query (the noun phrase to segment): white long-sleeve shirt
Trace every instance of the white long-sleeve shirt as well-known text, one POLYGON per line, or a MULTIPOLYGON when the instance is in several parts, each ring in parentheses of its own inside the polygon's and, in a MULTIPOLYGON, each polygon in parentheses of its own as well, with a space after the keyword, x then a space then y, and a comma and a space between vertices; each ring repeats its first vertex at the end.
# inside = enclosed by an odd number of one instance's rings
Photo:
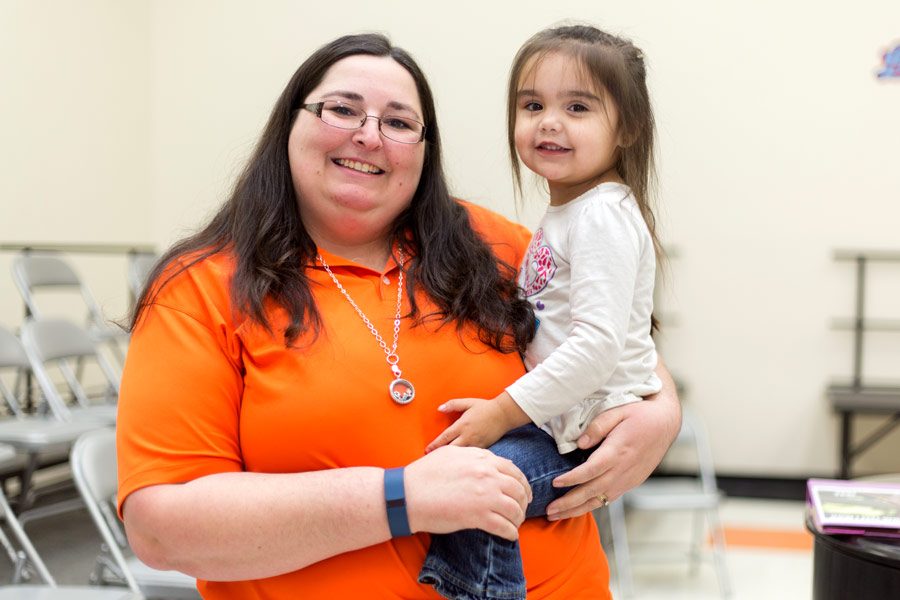
POLYGON ((525 353, 525 364, 529 372, 506 389, 531 420, 554 437, 562 454, 575 449, 578 438, 596 414, 661 390, 661 382, 655 374, 657 356, 650 330, 656 264, 652 239, 629 187, 616 183, 603 183, 564 205, 549 207, 532 239, 520 269, 519 283, 535 310, 538 321, 537 334, 525 353))

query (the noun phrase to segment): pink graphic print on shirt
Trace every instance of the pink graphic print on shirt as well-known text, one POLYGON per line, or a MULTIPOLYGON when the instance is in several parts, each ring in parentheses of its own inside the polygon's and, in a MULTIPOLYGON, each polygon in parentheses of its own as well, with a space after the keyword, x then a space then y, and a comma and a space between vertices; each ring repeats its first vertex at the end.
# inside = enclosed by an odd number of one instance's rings
POLYGON ((544 242, 543 230, 538 228, 533 237, 522 265, 521 277, 523 290, 527 298, 533 296, 544 289, 553 276, 557 268, 551 249, 544 242))

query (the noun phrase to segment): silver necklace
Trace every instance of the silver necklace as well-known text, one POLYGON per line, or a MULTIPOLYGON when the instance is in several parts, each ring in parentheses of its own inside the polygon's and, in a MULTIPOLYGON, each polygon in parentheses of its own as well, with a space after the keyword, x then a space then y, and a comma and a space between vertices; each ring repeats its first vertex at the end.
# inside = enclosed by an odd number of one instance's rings
POLYGON ((321 255, 317 254, 316 258, 322 265, 339 290, 355 310, 374 337, 385 355, 394 377, 389 386, 389 394, 395 402, 402 405, 410 403, 415 396, 415 388, 411 382, 401 377, 402 372, 398 365, 399 361, 397 349, 400 328, 403 282, 403 265, 404 257, 401 250, 400 255, 397 297, 397 304, 393 330, 393 343, 389 349, 386 343, 375 327, 355 302, 336 277, 321 255))

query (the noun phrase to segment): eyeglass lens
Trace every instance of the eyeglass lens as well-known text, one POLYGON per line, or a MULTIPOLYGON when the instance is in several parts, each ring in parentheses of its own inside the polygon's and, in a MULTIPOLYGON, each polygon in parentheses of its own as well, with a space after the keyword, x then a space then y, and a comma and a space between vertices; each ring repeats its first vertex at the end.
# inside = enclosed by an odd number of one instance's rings
POLYGON ((418 143, 422 138, 423 125, 417 121, 411 118, 393 115, 386 115, 379 117, 367 115, 361 108, 338 101, 323 101, 321 110, 320 117, 326 124, 345 129, 356 129, 362 126, 367 118, 377 118, 380 132, 386 137, 395 141, 406 143, 418 143))

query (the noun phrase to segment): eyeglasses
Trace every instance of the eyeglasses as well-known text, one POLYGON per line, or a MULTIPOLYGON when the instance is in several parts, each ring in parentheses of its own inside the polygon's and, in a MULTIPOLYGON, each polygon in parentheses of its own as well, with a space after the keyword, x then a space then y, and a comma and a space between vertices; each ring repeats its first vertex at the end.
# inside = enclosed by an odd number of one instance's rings
POLYGON ((350 130, 361 128, 369 118, 377 119, 379 132, 385 137, 397 142, 409 144, 419 143, 425 138, 425 125, 415 119, 394 115, 384 115, 380 117, 366 114, 362 109, 356 106, 333 100, 327 100, 320 102, 302 105, 301 108, 312 112, 325 123, 333 127, 350 130))

